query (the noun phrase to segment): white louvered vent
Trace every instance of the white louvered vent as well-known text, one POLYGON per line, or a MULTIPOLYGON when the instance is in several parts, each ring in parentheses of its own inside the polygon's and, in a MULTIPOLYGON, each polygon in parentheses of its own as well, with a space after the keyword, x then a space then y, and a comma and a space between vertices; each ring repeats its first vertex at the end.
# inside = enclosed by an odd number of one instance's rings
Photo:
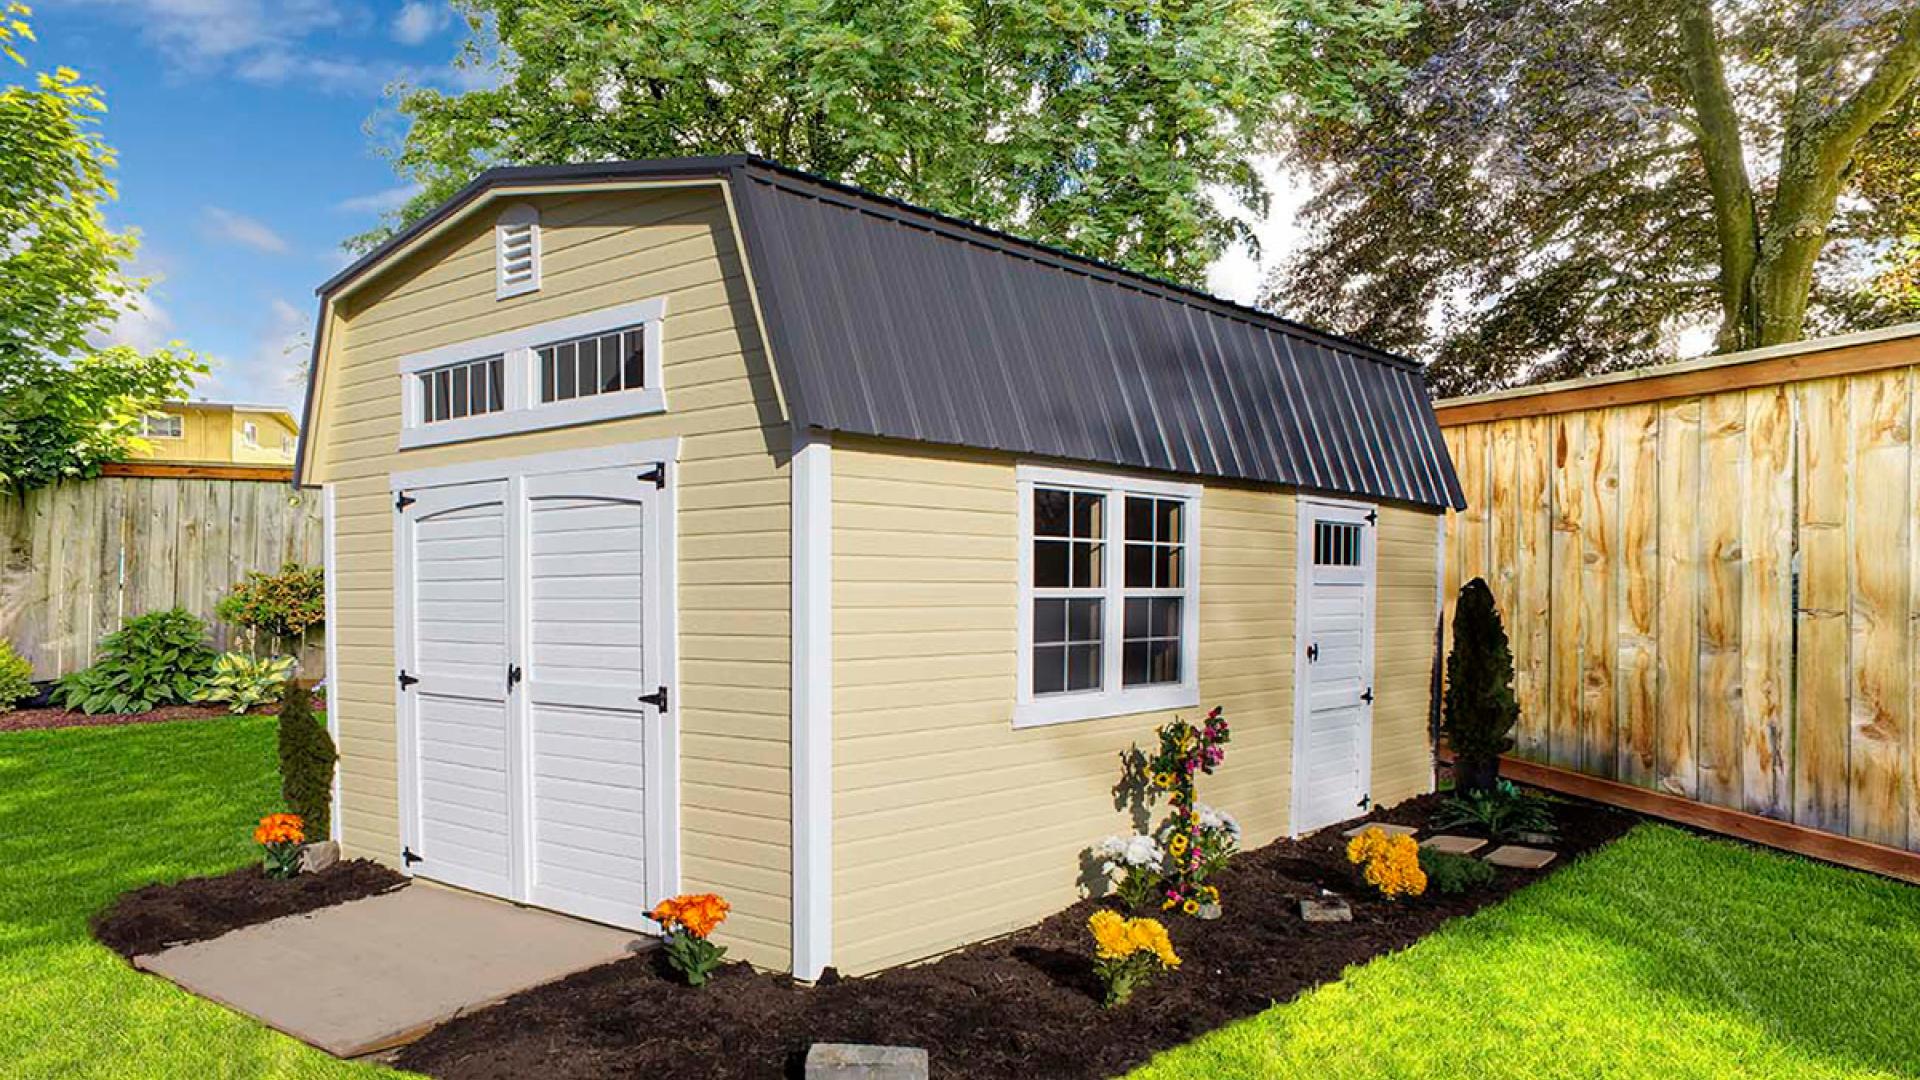
POLYGON ((505 210, 496 223, 496 296, 504 298, 538 290, 540 286, 540 234, 537 211, 529 205, 518 205, 505 210))

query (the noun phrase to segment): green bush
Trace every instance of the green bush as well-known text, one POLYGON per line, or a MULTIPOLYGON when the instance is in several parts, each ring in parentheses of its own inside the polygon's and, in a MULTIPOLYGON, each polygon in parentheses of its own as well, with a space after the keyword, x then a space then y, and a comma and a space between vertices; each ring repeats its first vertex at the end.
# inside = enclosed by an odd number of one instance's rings
POLYGON ((199 695, 199 701, 226 704, 233 715, 241 715, 280 696, 283 686, 292 674, 295 662, 292 657, 255 658, 241 652, 230 652, 220 656, 216 662, 212 674, 199 695))
POLYGON ((296 682, 287 682, 281 696, 278 718, 279 731, 278 750, 284 802, 289 811, 302 817, 308 840, 318 841, 328 838, 331 793, 337 753, 323 722, 313 709, 310 691, 296 682))
POLYGON ((1523 833, 1532 832, 1553 835, 1556 829, 1551 802, 1542 796, 1522 790, 1504 778, 1487 790, 1461 790, 1444 800, 1432 820, 1433 827, 1441 829, 1464 828, 1476 829, 1497 840, 1513 840, 1523 833))
POLYGON ((34 691, 31 680, 32 664, 17 654, 10 641, 0 638, 0 715, 12 711, 17 702, 33 695, 34 691))
POLYGON ((1514 670, 1509 642, 1492 594, 1484 579, 1475 578, 1462 587, 1454 615, 1452 648, 1446 664, 1447 685, 1443 701, 1442 729, 1454 755, 1456 782, 1461 789, 1478 790, 1491 787, 1498 774, 1499 755, 1512 748, 1511 732, 1520 716, 1513 688, 1514 670))
POLYGON ((77 709, 89 714, 146 712, 163 706, 194 702, 214 667, 215 653, 205 642, 207 627, 202 620, 179 608, 136 617, 99 642, 99 656, 93 666, 63 678, 55 690, 55 700, 69 709, 77 709))
POLYGON ((1456 895, 1483 888, 1492 882, 1496 875, 1495 869, 1486 863, 1468 856, 1423 848, 1419 852, 1419 865, 1427 877, 1428 891, 1449 895, 1456 895))
POLYGON ((304 566, 296 562, 288 562, 275 574, 251 572, 216 604, 215 613, 221 620, 255 634, 266 634, 276 638, 298 638, 324 622, 324 573, 321 568, 304 566))

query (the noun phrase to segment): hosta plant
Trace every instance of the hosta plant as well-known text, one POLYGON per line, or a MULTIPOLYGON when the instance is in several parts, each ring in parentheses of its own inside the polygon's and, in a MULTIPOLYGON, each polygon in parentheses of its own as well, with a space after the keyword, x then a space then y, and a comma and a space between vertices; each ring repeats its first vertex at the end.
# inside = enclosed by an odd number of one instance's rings
POLYGON ((1441 829, 1464 828, 1481 831, 1494 840, 1514 840, 1526 833, 1553 835, 1556 831, 1551 801, 1540 795, 1520 789, 1510 781, 1501 779, 1488 789, 1460 791, 1446 799, 1435 814, 1431 825, 1441 829))
POLYGON ((32 664, 16 652, 9 641, 0 638, 0 715, 12 711, 18 701, 32 696, 34 691, 31 679, 32 664))
POLYGON ((298 871, 300 849, 305 840, 304 824, 299 815, 290 813, 274 813, 263 817, 254 831, 254 841, 263 848, 263 867, 265 876, 271 879, 286 879, 295 876, 298 871))
POLYGON ((705 983, 724 958, 726 949, 710 941, 709 937, 730 911, 730 905, 718 895, 709 893, 679 896, 660 902, 651 913, 651 917, 660 925, 663 933, 663 950, 668 964, 692 986, 697 987, 705 983))
POLYGON ((1110 1008, 1126 1004, 1136 989, 1158 973, 1178 967, 1182 961, 1175 952, 1163 923, 1151 918, 1127 918, 1106 908, 1090 916, 1088 927, 1096 943, 1095 969, 1105 988, 1103 1004, 1110 1008))
POLYGON ((285 656, 257 658, 238 652, 229 652, 219 657, 199 696, 199 701, 226 704, 231 714, 240 715, 277 698, 293 671, 295 660, 285 656))
POLYGON ((1157 895, 1163 878, 1164 852, 1154 838, 1147 835, 1137 834, 1129 837, 1109 836, 1094 847, 1092 854, 1100 870, 1111 881, 1113 894, 1130 910, 1140 906, 1157 895))
POLYGON ((139 616, 99 641, 99 657, 92 666, 63 678, 55 690, 55 700, 63 706, 92 714, 110 713, 125 714, 144 712, 164 706, 194 702, 214 666, 215 653, 205 642, 206 626, 200 619, 179 608, 139 616))
POLYGON ((1351 839, 1347 851, 1347 860, 1357 868, 1363 881, 1389 899, 1422 895, 1427 887, 1427 877, 1420 864, 1419 847, 1411 836, 1400 834, 1390 835, 1378 827, 1370 827, 1351 839))

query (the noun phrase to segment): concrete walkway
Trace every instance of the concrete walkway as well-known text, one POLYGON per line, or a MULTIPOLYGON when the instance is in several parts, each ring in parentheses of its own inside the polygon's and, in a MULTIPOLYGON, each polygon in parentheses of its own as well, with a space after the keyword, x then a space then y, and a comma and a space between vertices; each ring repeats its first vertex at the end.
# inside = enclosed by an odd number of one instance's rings
POLYGON ((234 931, 213 940, 181 946, 136 959, 136 965, 337 1056, 355 1057, 405 1043, 445 1020, 526 989, 649 947, 653 940, 624 931, 417 882, 398 891, 234 931))

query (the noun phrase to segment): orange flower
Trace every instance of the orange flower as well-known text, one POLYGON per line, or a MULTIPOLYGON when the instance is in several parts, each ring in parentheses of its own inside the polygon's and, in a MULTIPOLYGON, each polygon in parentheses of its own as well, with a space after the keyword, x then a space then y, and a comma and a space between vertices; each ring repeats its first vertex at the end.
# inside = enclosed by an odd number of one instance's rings
POLYGON ((666 930, 682 929, 693 936, 704 939, 726 918, 731 909, 730 904, 716 893, 683 895, 660 901, 650 916, 666 930))
POLYGON ((304 842, 304 824, 300 815, 289 813, 274 813, 262 818, 253 835, 255 842, 262 845, 299 844, 304 842))

